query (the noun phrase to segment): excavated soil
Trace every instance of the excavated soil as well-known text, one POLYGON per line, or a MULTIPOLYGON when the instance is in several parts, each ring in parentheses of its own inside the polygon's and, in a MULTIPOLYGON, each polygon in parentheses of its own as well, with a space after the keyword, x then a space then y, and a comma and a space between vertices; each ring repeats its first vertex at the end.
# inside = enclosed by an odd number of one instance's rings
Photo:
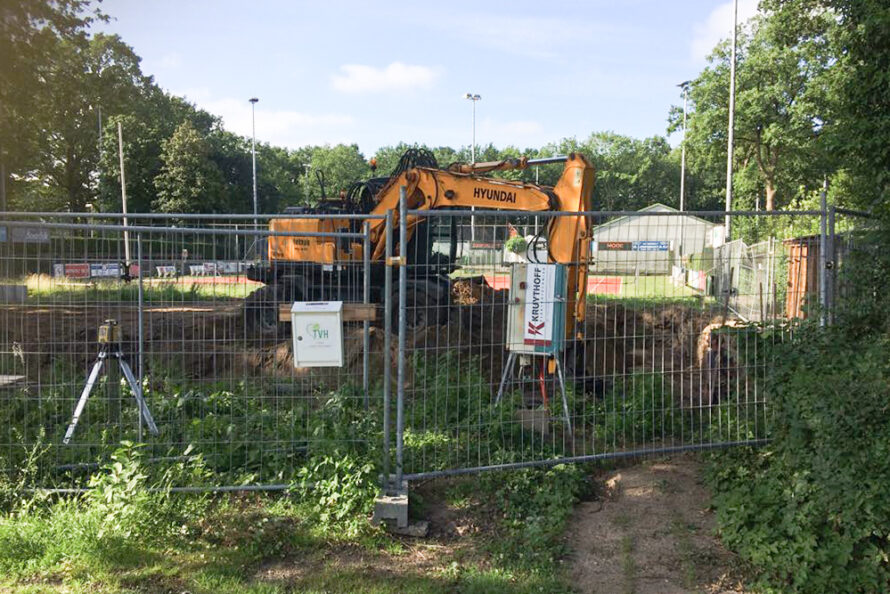
MULTIPOLYGON (((345 327, 345 369, 294 369, 288 327, 277 336, 260 335, 248 327, 241 300, 146 307, 143 326, 147 360, 154 364, 177 366, 184 376, 198 379, 255 377, 316 379, 334 382, 346 376, 361 378, 363 361, 362 324, 350 323, 345 327)), ((615 302, 602 302, 589 305, 582 340, 572 343, 584 368, 567 369, 568 380, 574 377, 602 378, 604 382, 639 371, 664 373, 681 387, 672 393, 693 394, 692 388, 708 378, 700 372, 710 363, 706 354, 712 345, 711 332, 726 325, 720 313, 692 305, 656 305, 639 309, 615 302)), ((36 382, 61 360, 82 367, 95 360, 97 327, 108 317, 119 321, 127 355, 135 353, 138 321, 135 303, 49 306, 11 305, 0 307, 0 349, 14 353, 15 361, 4 366, 28 377, 28 382, 36 382)), ((454 305, 438 315, 440 323, 410 329, 407 342, 408 384, 412 383, 414 357, 419 353, 426 357, 455 352, 482 372, 495 391, 507 357, 505 346, 507 291, 495 291, 484 284, 467 280, 453 285, 454 305)), ((374 382, 384 375, 384 330, 376 322, 370 329, 370 377, 374 382)), ((392 336, 389 360, 395 372, 397 356, 397 337, 392 336)))

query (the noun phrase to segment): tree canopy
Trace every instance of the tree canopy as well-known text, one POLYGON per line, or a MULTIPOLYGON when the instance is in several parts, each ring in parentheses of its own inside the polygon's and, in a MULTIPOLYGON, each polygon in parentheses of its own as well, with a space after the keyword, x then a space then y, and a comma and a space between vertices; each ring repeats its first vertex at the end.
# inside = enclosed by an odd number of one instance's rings
MULTIPOLYGON (((223 130, 220 119, 163 90, 141 68, 140 56, 117 35, 88 33, 90 23, 108 18, 86 0, 22 0, 0 5, 0 119, 0 204, 20 210, 121 210, 116 125, 121 122, 130 211, 181 209, 185 211, 252 212, 253 188, 250 139, 223 130)), ((740 29, 737 75, 735 170, 735 207, 787 208, 811 203, 824 180, 829 180, 834 203, 887 210, 890 183, 890 35, 890 8, 878 0, 763 0, 761 15, 740 29)), ((607 131, 586 132, 539 147, 477 146, 477 162, 524 156, 532 158, 579 151, 587 155, 597 168, 594 207, 609 210, 638 209, 655 202, 679 206, 680 150, 661 136, 638 139, 607 131)), ((260 212, 276 212, 289 205, 313 205, 324 195, 335 198, 354 181, 390 174, 407 148, 427 148, 442 166, 470 159, 470 147, 424 146, 402 143, 377 149, 375 172, 358 146, 345 144, 286 148, 257 144, 257 193, 260 212)), ((725 40, 715 47, 706 66, 690 84, 687 152, 686 204, 689 209, 720 209, 723 203, 728 107, 729 46, 725 40)), ((503 178, 554 185, 562 167, 545 165, 497 174, 503 178)), ((668 133, 681 128, 682 110, 673 106, 668 117, 668 133)))

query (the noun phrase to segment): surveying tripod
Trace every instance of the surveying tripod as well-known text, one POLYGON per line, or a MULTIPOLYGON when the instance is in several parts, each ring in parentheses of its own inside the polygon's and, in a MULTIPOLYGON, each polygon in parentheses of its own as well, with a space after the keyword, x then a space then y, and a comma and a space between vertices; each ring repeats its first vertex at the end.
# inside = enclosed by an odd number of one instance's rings
POLYGON ((135 377, 124 357, 121 345, 121 335, 119 326, 115 320, 106 320, 104 325, 99 327, 98 334, 99 352, 77 404, 62 443, 67 445, 70 441, 104 364, 109 357, 116 359, 131 389, 141 416, 145 421, 150 432, 154 435, 159 435, 158 429, 143 397, 141 386, 135 377))

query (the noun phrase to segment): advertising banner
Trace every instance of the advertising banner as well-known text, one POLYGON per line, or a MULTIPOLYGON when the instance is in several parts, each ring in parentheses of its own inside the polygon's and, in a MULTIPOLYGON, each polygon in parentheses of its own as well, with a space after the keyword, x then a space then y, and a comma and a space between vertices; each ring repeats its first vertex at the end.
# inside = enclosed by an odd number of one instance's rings
POLYGON ((669 241, 634 241, 632 247, 632 251, 655 252, 669 251, 669 241))
POLYGON ((598 251, 631 251, 634 242, 621 241, 600 241, 597 245, 598 251))
POLYGON ((90 278, 90 265, 87 263, 68 263, 64 265, 64 275, 69 278, 77 279, 90 278))
POLYGON ((90 264, 90 277, 95 278, 119 278, 121 275, 121 266, 117 263, 94 264, 90 264))
POLYGON ((45 244, 50 242, 50 233, 48 229, 16 227, 11 227, 9 234, 9 240, 14 243, 38 243, 45 244))

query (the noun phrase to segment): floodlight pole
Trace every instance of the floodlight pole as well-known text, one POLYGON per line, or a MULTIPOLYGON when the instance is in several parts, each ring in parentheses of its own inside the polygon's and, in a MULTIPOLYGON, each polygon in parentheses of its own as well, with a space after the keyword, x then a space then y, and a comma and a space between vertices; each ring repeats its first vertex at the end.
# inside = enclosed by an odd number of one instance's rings
MULTIPOLYGON (((472 111, 472 133, 471 156, 471 163, 475 165, 475 149, 476 139, 475 135, 476 121, 476 102, 482 99, 479 94, 469 93, 469 92, 465 94, 464 98, 472 101, 473 108, 472 111)), ((475 217, 474 214, 471 218, 471 242, 475 242, 475 217)), ((470 209, 475 212, 475 206, 470 209)))
POLYGON ((255 132, 255 105, 259 99, 255 97, 248 99, 252 106, 252 166, 253 188, 253 203, 254 225, 254 230, 258 229, 258 208, 257 191, 256 168, 255 132))
POLYGON ((688 102, 688 93, 690 81, 685 81, 677 85, 683 89, 684 100, 683 117, 683 138, 681 142, 681 171, 680 194, 679 210, 682 212, 685 208, 685 179, 686 157, 687 112, 688 102))
POLYGON ((129 274, 129 268, 131 261, 130 254, 129 235, 127 230, 128 224, 128 220, 127 216, 128 212, 127 201, 125 173, 125 165, 123 148, 122 127, 121 121, 118 120, 117 125, 118 135, 120 171, 120 176, 122 203, 124 247, 125 253, 125 265, 127 268, 127 274, 129 274))
POLYGON ((731 238, 731 224, 729 212, 731 211, 732 203, 732 187, 733 165, 735 98, 736 60, 737 32, 738 0, 733 0, 733 22, 730 73, 729 104, 728 131, 727 166, 726 192, 725 203, 725 240, 728 242, 731 238))

